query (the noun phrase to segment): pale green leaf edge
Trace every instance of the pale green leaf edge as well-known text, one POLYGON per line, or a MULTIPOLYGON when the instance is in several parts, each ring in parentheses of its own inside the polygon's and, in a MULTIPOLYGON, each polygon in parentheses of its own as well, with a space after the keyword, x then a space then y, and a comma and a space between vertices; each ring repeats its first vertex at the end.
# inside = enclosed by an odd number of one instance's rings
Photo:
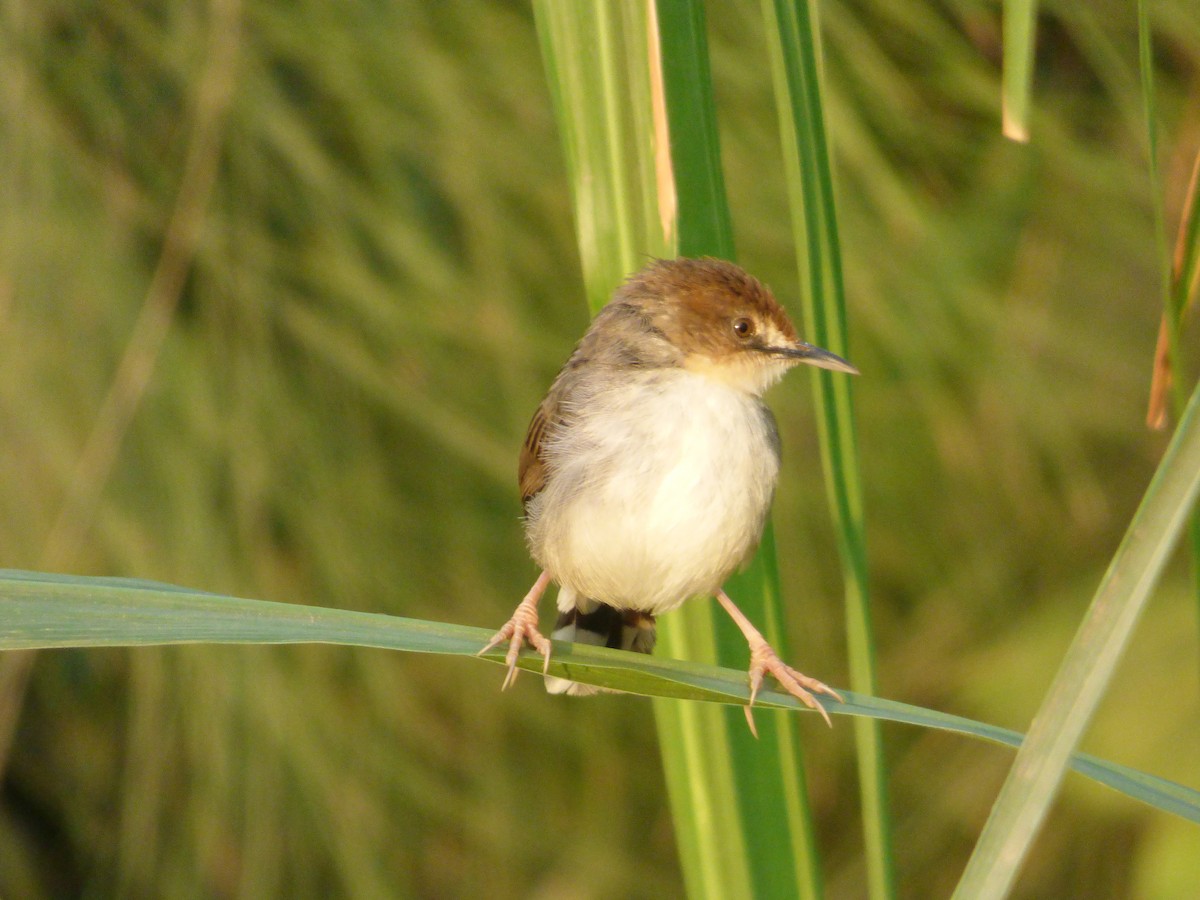
MULTIPOLYGON (((320 643, 461 656, 474 656, 493 633, 487 629, 347 610, 232 597, 142 580, 73 576, 0 569, 0 650, 47 649, 195 644, 263 644, 320 643)), ((745 672, 688 661, 655 658, 620 651, 555 641, 550 666, 551 674, 645 696, 743 705, 748 695, 745 672)), ((1074 753, 1069 767, 1089 778, 1154 807, 1200 824, 1200 791, 1083 753, 1074 753)), ((1017 748, 1024 738, 1018 732, 898 702, 841 691, 846 703, 827 705, 831 714, 861 716, 958 733, 1017 748)), ((764 689, 756 703, 764 708, 805 709, 794 697, 764 689)), ((522 668, 539 671, 542 659, 527 654, 519 661, 522 668)), ((482 657, 493 662, 503 661, 499 649, 482 657)))

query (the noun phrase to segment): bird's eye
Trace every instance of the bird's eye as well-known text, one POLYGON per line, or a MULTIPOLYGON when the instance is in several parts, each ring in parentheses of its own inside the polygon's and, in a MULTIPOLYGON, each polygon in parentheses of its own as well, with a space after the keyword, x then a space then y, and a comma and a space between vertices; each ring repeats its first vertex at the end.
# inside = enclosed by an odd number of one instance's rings
POLYGON ((749 317, 740 317, 733 320, 732 327, 735 334, 738 338, 745 339, 751 337, 755 332, 754 323, 749 317))

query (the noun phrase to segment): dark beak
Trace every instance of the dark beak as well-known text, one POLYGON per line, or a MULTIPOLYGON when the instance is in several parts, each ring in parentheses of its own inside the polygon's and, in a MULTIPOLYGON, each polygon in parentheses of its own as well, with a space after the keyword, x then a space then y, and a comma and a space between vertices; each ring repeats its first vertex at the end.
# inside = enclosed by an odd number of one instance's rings
POLYGON ((794 347, 787 347, 771 348, 771 352, 797 362, 829 370, 855 375, 859 374, 858 370, 844 359, 824 349, 802 342, 798 342, 794 347))

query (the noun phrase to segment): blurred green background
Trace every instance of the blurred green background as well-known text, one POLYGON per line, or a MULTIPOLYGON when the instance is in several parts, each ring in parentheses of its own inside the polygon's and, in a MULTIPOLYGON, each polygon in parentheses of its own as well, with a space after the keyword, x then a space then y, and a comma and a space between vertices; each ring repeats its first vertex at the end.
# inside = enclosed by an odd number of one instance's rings
MULTIPOLYGON (((587 322, 568 192, 530 10, 524 2, 7 0, 0 12, 0 566, 154 578, 246 596, 498 627, 537 574, 523 547, 514 466, 529 415, 587 322)), ((1031 145, 999 137, 999 8, 961 0, 824 3, 827 108, 836 155, 868 517, 883 695, 1024 730, 1166 443, 1142 424, 1162 294, 1137 81, 1136 11, 1127 2, 1043 2, 1031 145)), ((0 893, 4 896, 319 896, 662 897, 682 892, 648 700, 548 698, 532 676, 502 695, 498 667, 358 649, 192 648, 41 653, 22 687, 20 656, 6 659, 0 717, 17 710, 0 793, 0 893)), ((1072 777, 1018 886, 1018 896, 1194 897, 1200 853, 1197 828, 1072 777)), ((739 258, 797 313, 797 281, 766 51, 756 5, 709 4, 710 41, 739 258)), ((1198 624, 1182 563, 1154 601, 1084 749, 1193 785, 1200 769, 1198 624)), ((888 739, 902 896, 945 896, 954 885, 1012 756, 1006 750, 892 725, 888 739)), ((797 376, 772 393, 786 452, 775 516, 796 663, 834 685, 846 684, 838 575, 805 382, 797 376)), ((1200 135, 1200 22, 1192 0, 1153 3, 1167 220, 1172 231, 1200 135)), ((863 895, 851 728, 805 717, 806 752, 830 897, 863 895)))

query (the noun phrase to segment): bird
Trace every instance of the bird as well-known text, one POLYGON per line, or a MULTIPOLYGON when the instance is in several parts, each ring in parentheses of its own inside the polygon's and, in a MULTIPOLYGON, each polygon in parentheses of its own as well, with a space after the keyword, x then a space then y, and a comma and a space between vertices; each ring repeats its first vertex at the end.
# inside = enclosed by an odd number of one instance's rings
POLYGON ((750 652, 747 722, 756 735, 751 708, 768 673, 788 692, 830 721, 815 693, 843 700, 835 690, 787 665, 724 591, 722 584, 757 552, 780 472, 780 440, 774 416, 761 398, 767 389, 800 364, 856 375, 857 369, 840 356, 800 340, 790 318, 767 287, 736 264, 717 258, 656 259, 627 278, 591 323, 534 413, 519 455, 518 476, 528 549, 542 573, 511 615, 479 654, 507 644, 505 689, 514 682, 520 652, 527 644, 543 657, 546 686, 549 692, 584 696, 602 689, 547 675, 552 643, 538 630, 538 602, 552 581, 559 586, 553 638, 647 653, 654 649, 656 618, 695 598, 715 597, 746 637, 750 652))

